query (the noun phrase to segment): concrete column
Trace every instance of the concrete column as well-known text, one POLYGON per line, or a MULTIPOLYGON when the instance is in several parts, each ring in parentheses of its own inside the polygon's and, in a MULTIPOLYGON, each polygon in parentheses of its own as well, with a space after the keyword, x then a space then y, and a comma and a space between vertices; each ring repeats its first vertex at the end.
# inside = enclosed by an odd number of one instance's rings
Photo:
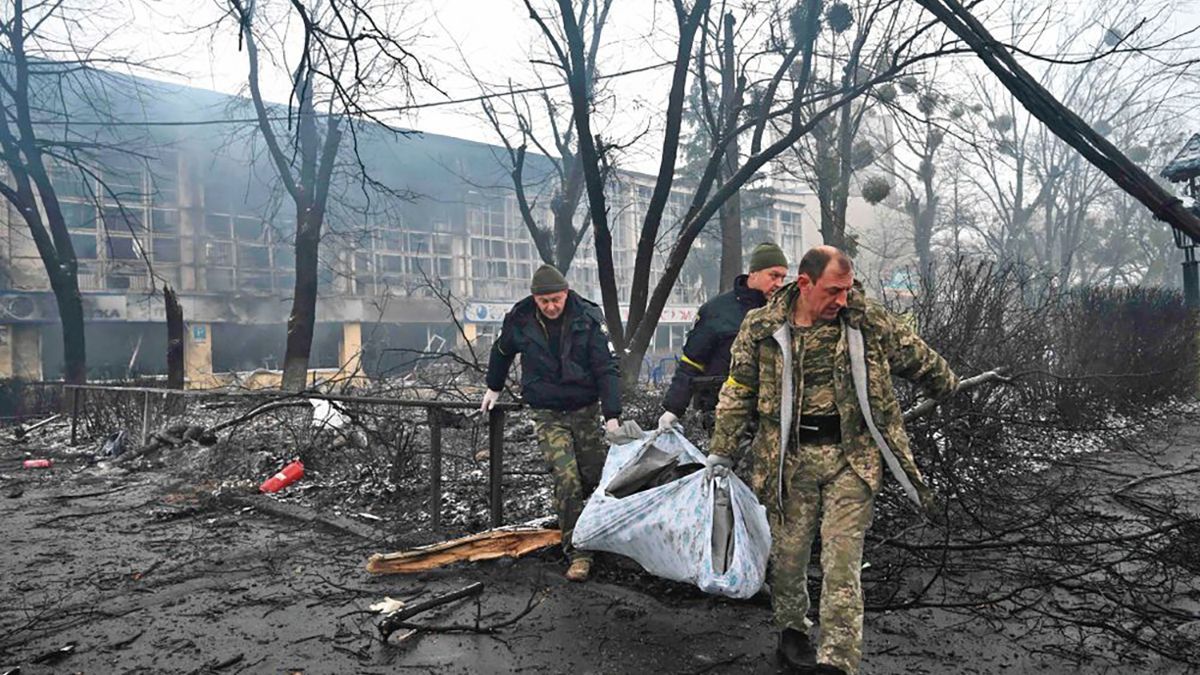
POLYGON ((14 326, 6 324, 0 324, 0 380, 14 378, 13 359, 12 330, 14 326))
POLYGON ((41 333, 40 326, 33 324, 0 324, 0 379, 19 379, 29 381, 40 381, 43 377, 41 357, 41 333))
POLYGON ((14 377, 20 379, 28 381, 39 381, 43 379, 41 347, 41 326, 34 324, 16 324, 11 326, 12 348, 12 368, 14 377))
MULTIPOLYGON (((467 322, 463 324, 463 328, 461 338, 465 338, 466 341, 473 343, 478 339, 478 325, 471 322, 467 322)), ((460 344, 459 347, 464 347, 467 345, 460 344)))
POLYGON ((199 389, 210 388, 218 385, 213 372, 212 351, 212 336, 211 325, 207 323, 186 323, 184 337, 184 355, 185 387, 191 389, 199 389))
POLYGON ((361 376, 362 337, 361 322, 347 322, 342 324, 342 335, 339 345, 339 366, 343 375, 352 375, 361 376))

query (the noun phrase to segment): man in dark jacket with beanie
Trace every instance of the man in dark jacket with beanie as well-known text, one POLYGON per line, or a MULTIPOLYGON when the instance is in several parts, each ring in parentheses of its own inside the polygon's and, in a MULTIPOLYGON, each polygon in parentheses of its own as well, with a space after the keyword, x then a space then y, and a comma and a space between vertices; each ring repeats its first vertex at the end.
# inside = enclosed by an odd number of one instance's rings
POLYGON ((705 413, 704 427, 711 432, 712 416, 721 386, 728 374, 731 347, 747 312, 762 306, 784 283, 788 275, 788 260, 780 247, 769 241, 755 247, 750 255, 749 273, 736 277, 733 289, 708 301, 699 309, 697 319, 688 335, 671 382, 662 404, 665 411, 659 421, 659 428, 664 429, 673 425, 682 417, 691 401, 697 409, 705 413))
POLYGON ((573 581, 585 581, 590 573, 592 555, 573 548, 570 535, 588 497, 599 482, 607 453, 599 428, 602 413, 606 432, 617 433, 621 411, 618 365, 600 308, 569 289, 567 279, 552 265, 543 265, 532 275, 531 296, 517 303, 505 317, 502 330, 491 349, 487 375, 487 389, 480 410, 489 411, 499 397, 515 355, 522 353, 521 394, 532 410, 539 446, 549 465, 554 483, 555 502, 565 551, 571 562, 566 577, 573 581))

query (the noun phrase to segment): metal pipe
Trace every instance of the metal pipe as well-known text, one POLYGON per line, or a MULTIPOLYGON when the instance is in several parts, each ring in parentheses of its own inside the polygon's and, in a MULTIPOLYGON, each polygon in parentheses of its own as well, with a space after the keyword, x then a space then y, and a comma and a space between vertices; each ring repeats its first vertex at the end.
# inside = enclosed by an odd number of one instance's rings
MULTIPOLYGON (((86 390, 95 391, 161 394, 175 396, 209 397, 216 396, 232 398, 244 397, 249 398, 259 398, 272 396, 280 398, 317 399, 330 401, 411 407, 468 410, 477 410, 479 406, 478 402, 464 401, 439 401, 327 394, 314 392, 288 392, 277 390, 261 390, 250 392, 233 392, 221 390, 175 390, 146 387, 131 387, 100 385, 82 385, 68 384, 64 387, 70 390, 86 390)), ((497 402, 494 409, 517 410, 523 407, 522 403, 497 402)))
POLYGON ((440 410, 430 406, 427 411, 430 428, 430 447, 431 451, 430 468, 431 475, 430 490, 430 508, 432 529, 436 531, 440 528, 442 497, 441 475, 442 471, 442 416, 440 410))
POLYGON ((148 392, 143 394, 143 405, 142 428, 142 432, 141 437, 143 446, 149 442, 150 416, 150 393, 148 392))
POLYGON ((505 415, 505 410, 498 407, 491 409, 489 416, 489 476, 491 519, 492 528, 503 526, 503 503, 502 486, 503 464, 503 438, 505 415))

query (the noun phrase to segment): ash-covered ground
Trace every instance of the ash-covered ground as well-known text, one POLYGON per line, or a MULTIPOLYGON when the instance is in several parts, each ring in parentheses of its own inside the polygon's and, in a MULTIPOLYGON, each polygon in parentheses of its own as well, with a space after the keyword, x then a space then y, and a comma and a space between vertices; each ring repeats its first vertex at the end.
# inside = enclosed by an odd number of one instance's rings
MULTIPOLYGON (((761 594, 747 603, 710 597, 686 586, 650 577, 629 560, 603 555, 593 580, 577 585, 563 580, 564 561, 555 549, 512 561, 465 563, 417 575, 372 576, 363 567, 370 554, 406 548, 488 527, 486 437, 472 421, 446 429, 443 530, 429 529, 427 461, 418 441, 392 437, 382 449, 381 422, 356 421, 349 432, 310 431, 310 409, 293 407, 239 426, 213 446, 164 447, 128 461, 94 461, 104 430, 89 427, 77 446, 69 445, 69 424, 58 420, 17 441, 8 433, 0 444, 0 607, 0 672, 158 673, 162 672, 271 673, 455 673, 777 673, 768 599, 761 594), (388 597, 413 603, 475 583, 485 584, 481 595, 432 609, 411 619, 427 628, 381 640, 370 605, 388 597), (305 478, 275 496, 258 496, 256 486, 294 455, 311 467, 305 478), (20 462, 32 456, 54 459, 50 469, 25 469, 20 462), (265 506, 290 503, 288 512, 265 506)), ((869 612, 863 673, 1184 672, 1187 667, 1144 650, 1131 665, 1112 658, 1124 645, 1096 648, 1097 659, 1079 661, 1077 651, 1061 650, 1062 632, 1041 630, 1036 621, 983 622, 937 606, 869 612)), ((506 431, 506 522, 517 522, 550 514, 549 486, 525 415, 515 414, 506 431)), ((1200 428, 1188 421, 1170 443, 1097 450, 1088 456, 1098 485, 1163 462, 1185 468, 1200 444, 1200 428)), ((206 425, 236 413, 218 405, 189 412, 189 420, 206 425)), ((1196 511, 1195 477, 1187 473, 1157 482, 1191 494, 1196 511)), ((419 440, 426 430, 419 415, 410 420, 419 440)))

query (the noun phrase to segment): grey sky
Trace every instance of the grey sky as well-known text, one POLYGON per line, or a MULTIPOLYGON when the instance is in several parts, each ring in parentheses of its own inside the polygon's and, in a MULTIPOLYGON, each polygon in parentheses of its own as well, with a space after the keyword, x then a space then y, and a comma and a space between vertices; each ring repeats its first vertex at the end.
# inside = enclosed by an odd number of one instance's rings
MULTIPOLYGON (((475 76, 496 87, 509 81, 518 86, 537 85, 530 56, 543 56, 541 38, 519 0, 403 0, 403 21, 414 30, 414 50, 434 74, 440 87, 453 99, 473 97, 479 93, 466 64, 475 76)), ((217 2, 196 3, 168 0, 147 6, 131 3, 136 12, 129 34, 135 41, 128 44, 147 57, 157 57, 161 67, 174 73, 157 76, 227 93, 243 93, 247 66, 244 53, 237 52, 237 41, 228 24, 219 33, 203 27, 220 16, 217 2)), ((673 50, 673 20, 663 4, 649 0, 616 0, 602 53, 603 72, 612 73, 667 60, 673 50)), ((622 101, 620 111, 602 123, 616 137, 636 135, 640 130, 656 128, 665 100, 669 68, 611 80, 607 84, 622 101)), ((396 122, 422 130, 494 143, 494 133, 480 121, 478 103, 424 109, 396 122)), ((1175 22, 1181 32, 1200 25, 1200 3, 1182 3, 1175 22)), ((276 77, 263 83, 267 98, 281 101, 287 98, 287 81, 276 77)), ((418 102, 443 101, 445 96, 426 87, 413 94, 418 102)), ((1091 0, 1061 0, 1055 10, 1069 14, 1091 0)), ((554 77, 545 66, 538 66, 549 81, 554 77)))

